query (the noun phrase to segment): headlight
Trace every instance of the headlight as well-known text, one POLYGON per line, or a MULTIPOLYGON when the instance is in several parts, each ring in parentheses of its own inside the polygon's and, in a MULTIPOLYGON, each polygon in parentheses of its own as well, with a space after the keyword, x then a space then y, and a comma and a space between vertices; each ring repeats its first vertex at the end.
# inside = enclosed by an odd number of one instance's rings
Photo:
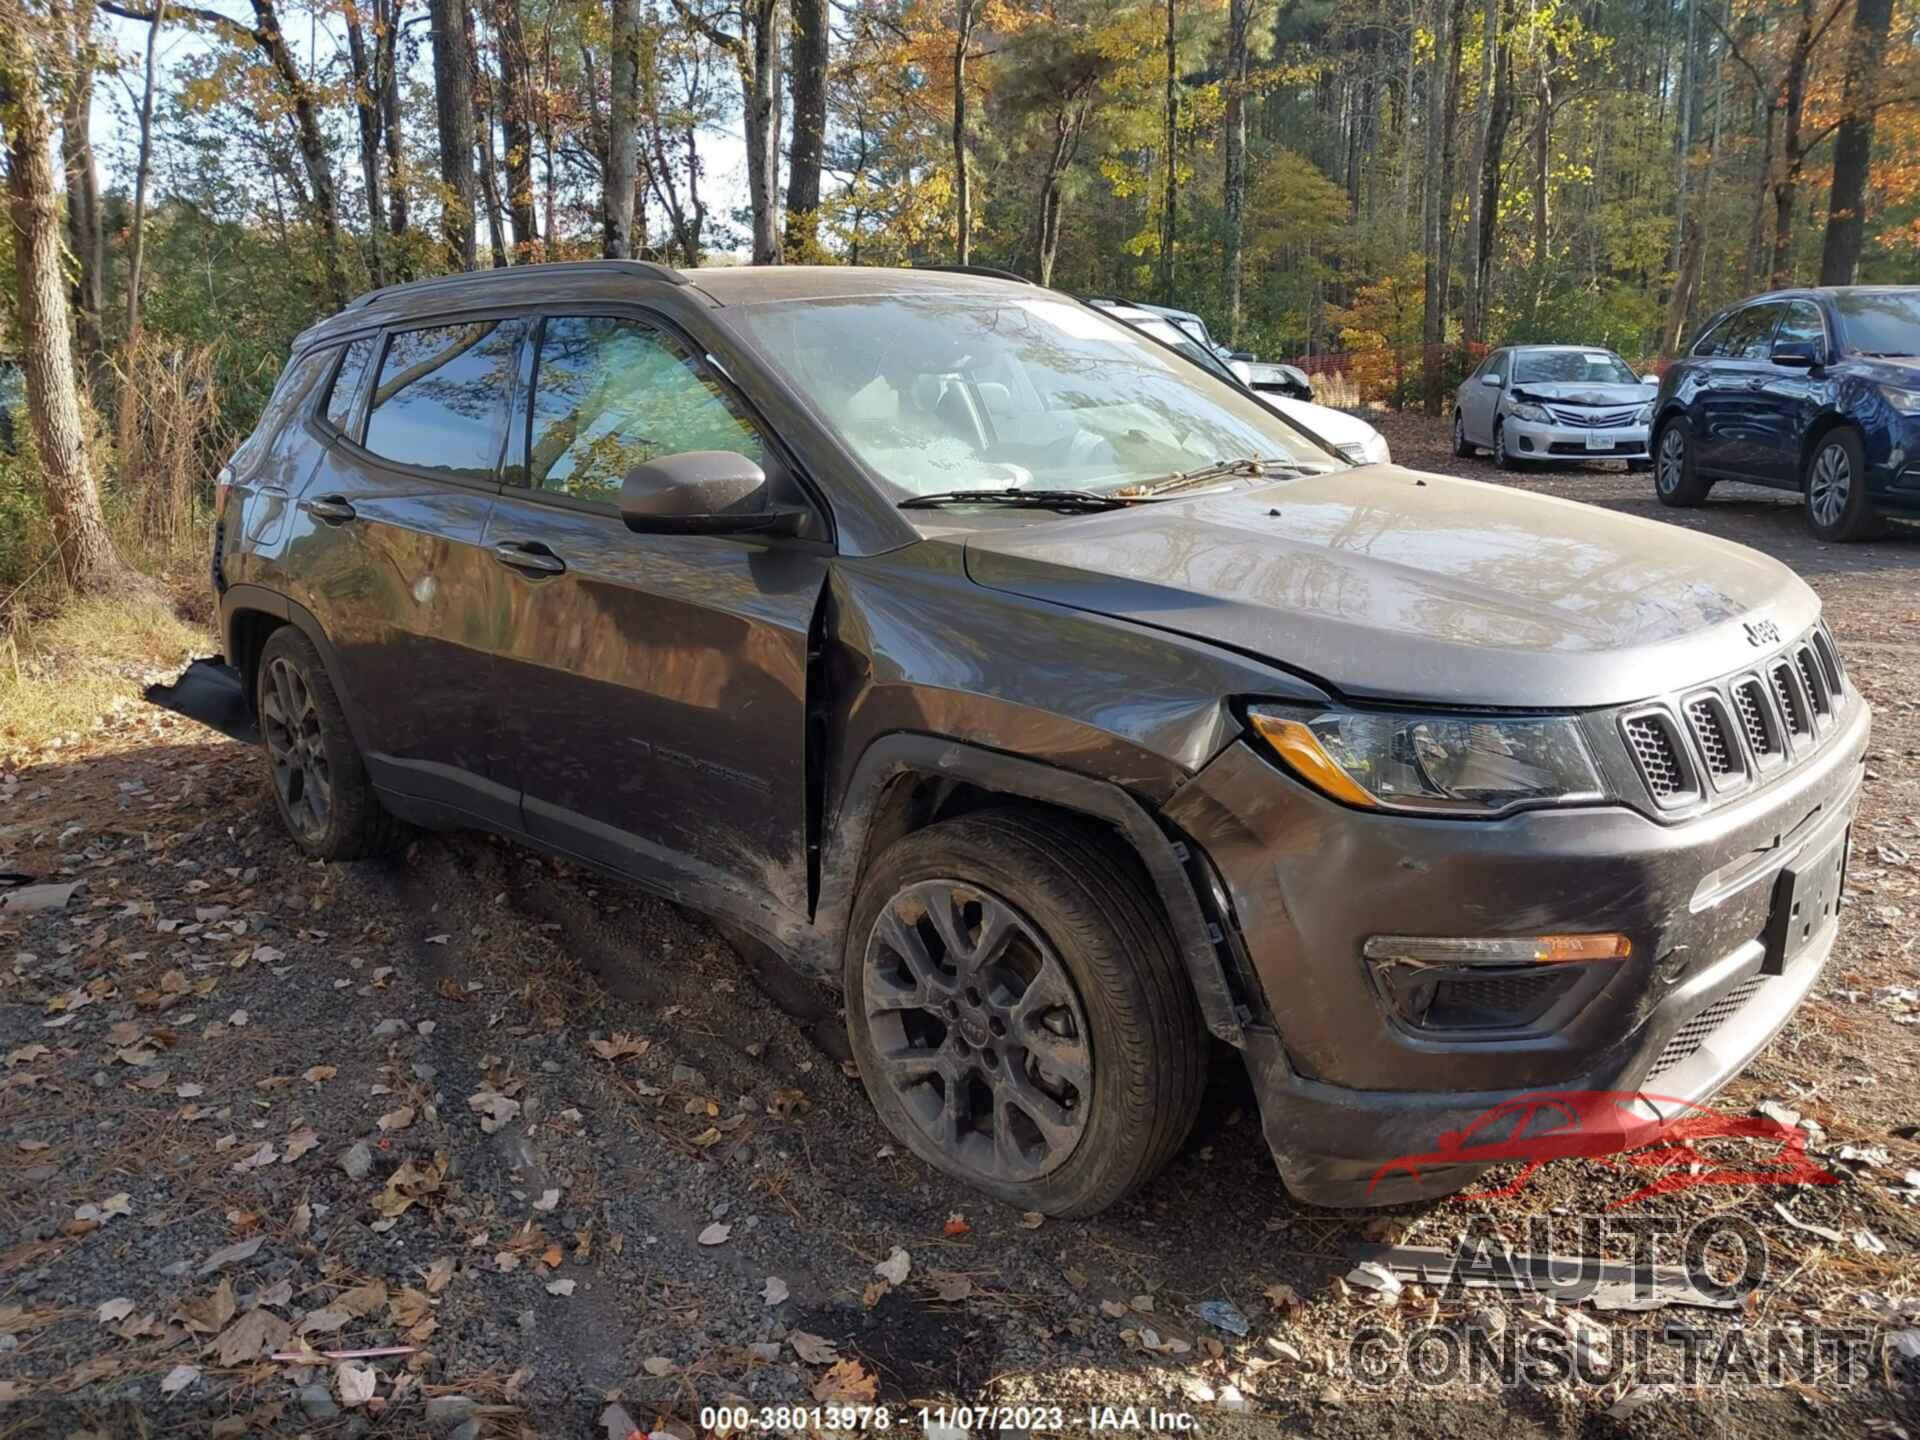
POLYGON ((1920 391, 1909 390, 1883 384, 1874 387, 1881 397, 1896 411, 1904 415, 1913 415, 1920 414, 1920 391))
POLYGON ((1515 402, 1510 404, 1508 414, 1519 420, 1535 423, 1547 423, 1550 417, 1543 407, 1527 402, 1515 402))
POLYGON ((1386 464, 1391 462, 1390 450, 1384 436, 1376 430, 1370 430, 1367 436, 1360 441, 1347 443, 1339 447, 1342 453, 1356 465, 1386 464))
POLYGON ((1648 402, 1635 412, 1632 423, 1636 425, 1647 425, 1651 423, 1653 411, 1653 402, 1648 402))
POLYGON ((1595 801, 1607 794, 1577 722, 1570 717, 1465 717, 1348 711, 1314 711, 1255 705, 1249 709, 1249 721, 1284 764, 1300 778, 1334 799, 1360 807, 1433 814, 1488 817, 1522 805, 1595 801))

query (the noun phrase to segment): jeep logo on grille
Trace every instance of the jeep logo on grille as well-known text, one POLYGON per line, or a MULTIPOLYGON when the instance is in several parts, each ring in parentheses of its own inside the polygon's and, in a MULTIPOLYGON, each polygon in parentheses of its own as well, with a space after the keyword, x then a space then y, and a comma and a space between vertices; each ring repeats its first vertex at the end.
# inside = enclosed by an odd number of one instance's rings
POLYGON ((1751 645, 1761 647, 1776 644, 1781 640, 1780 632, 1775 622, 1765 619, 1744 622, 1744 629, 1751 645))

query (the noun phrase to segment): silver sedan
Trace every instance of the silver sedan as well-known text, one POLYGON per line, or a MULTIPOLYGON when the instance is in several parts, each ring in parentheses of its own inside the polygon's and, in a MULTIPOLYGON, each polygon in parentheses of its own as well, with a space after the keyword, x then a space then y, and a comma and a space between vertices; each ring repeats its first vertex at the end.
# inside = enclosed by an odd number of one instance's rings
POLYGON ((1657 389, 1657 377, 1639 377, 1614 351, 1596 347, 1554 345, 1507 346, 1490 353, 1458 389, 1453 418, 1453 438, 1455 454, 1466 458, 1485 448, 1502 469, 1519 469, 1531 461, 1627 460, 1631 469, 1648 469, 1651 404, 1657 389))

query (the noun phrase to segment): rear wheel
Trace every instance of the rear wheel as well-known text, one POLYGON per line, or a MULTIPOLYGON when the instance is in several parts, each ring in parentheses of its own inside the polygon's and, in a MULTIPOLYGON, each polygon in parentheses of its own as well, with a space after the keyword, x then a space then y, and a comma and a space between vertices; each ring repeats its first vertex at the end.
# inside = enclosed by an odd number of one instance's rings
POLYGON ((370 781, 337 696, 317 650, 303 633, 289 625, 274 631, 262 648, 256 682, 257 711, 276 805, 290 834, 305 851, 324 860, 356 860, 388 848, 398 836, 399 826, 384 810, 370 781))
POLYGON ((1884 523, 1872 506, 1866 491, 1863 448, 1858 433, 1850 429, 1836 429, 1823 436, 1808 459, 1803 479, 1808 527, 1819 540, 1842 543, 1872 538, 1884 528, 1884 523))
POLYGON ((1703 502, 1713 483, 1699 476, 1695 462, 1695 449, 1690 430, 1685 420, 1676 418, 1667 422, 1660 430, 1656 441, 1654 469, 1656 494, 1663 504, 1680 508, 1691 508, 1703 502))
POLYGON ((1133 858, 1100 829, 1067 817, 1009 809, 965 816, 910 834, 882 854, 861 886, 848 936, 844 974, 849 1034, 863 1083, 886 1128, 930 1165, 1008 1203, 1058 1217, 1095 1215, 1153 1176, 1184 1141, 1198 1112, 1207 1040, 1171 933, 1133 858))
POLYGON ((1477 447, 1468 442, 1464 430, 1463 417, 1460 411, 1456 410, 1453 421, 1453 454, 1459 458, 1472 458, 1477 452, 1477 447))

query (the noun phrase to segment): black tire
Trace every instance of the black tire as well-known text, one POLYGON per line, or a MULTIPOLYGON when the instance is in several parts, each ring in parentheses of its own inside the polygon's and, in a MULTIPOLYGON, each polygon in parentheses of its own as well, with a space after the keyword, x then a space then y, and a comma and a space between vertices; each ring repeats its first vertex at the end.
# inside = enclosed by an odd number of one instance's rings
POLYGON ((391 849, 402 832, 400 824, 385 811, 373 787, 326 668, 310 639, 290 624, 274 631, 262 648, 256 678, 256 703, 273 800, 290 835, 307 853, 324 860, 355 860, 391 849))
POLYGON ((1849 543, 1873 538, 1884 532, 1885 520, 1874 510, 1866 489, 1863 447, 1859 433, 1848 427, 1827 431, 1808 455, 1802 477, 1808 527, 1815 538, 1832 543, 1849 543))
POLYGON ((1460 411, 1456 410, 1453 422, 1453 454, 1458 458, 1473 458, 1477 453, 1477 447, 1467 441, 1464 431, 1463 417, 1460 411))
POLYGON ((849 1038, 867 1092, 885 1126, 927 1164, 1009 1204, 1061 1218, 1096 1215, 1150 1179, 1183 1144, 1196 1117, 1203 1087, 1208 1040, 1170 929, 1134 857, 1098 826, 1046 812, 996 809, 945 821, 904 837, 882 853, 862 882, 849 927, 844 970, 849 1038), (986 958, 989 932, 1006 937, 986 958))
POLYGON ((1656 496, 1663 504, 1677 508, 1691 508, 1703 503, 1713 483, 1699 474, 1695 462, 1695 447, 1689 426, 1684 419, 1676 417, 1666 422, 1655 434, 1654 469, 1656 496))
POLYGON ((1503 420, 1496 418, 1492 437, 1493 441, 1492 454, 1493 462, 1499 469, 1510 472, 1517 472, 1526 469, 1526 463, 1509 451, 1506 443, 1503 420))

